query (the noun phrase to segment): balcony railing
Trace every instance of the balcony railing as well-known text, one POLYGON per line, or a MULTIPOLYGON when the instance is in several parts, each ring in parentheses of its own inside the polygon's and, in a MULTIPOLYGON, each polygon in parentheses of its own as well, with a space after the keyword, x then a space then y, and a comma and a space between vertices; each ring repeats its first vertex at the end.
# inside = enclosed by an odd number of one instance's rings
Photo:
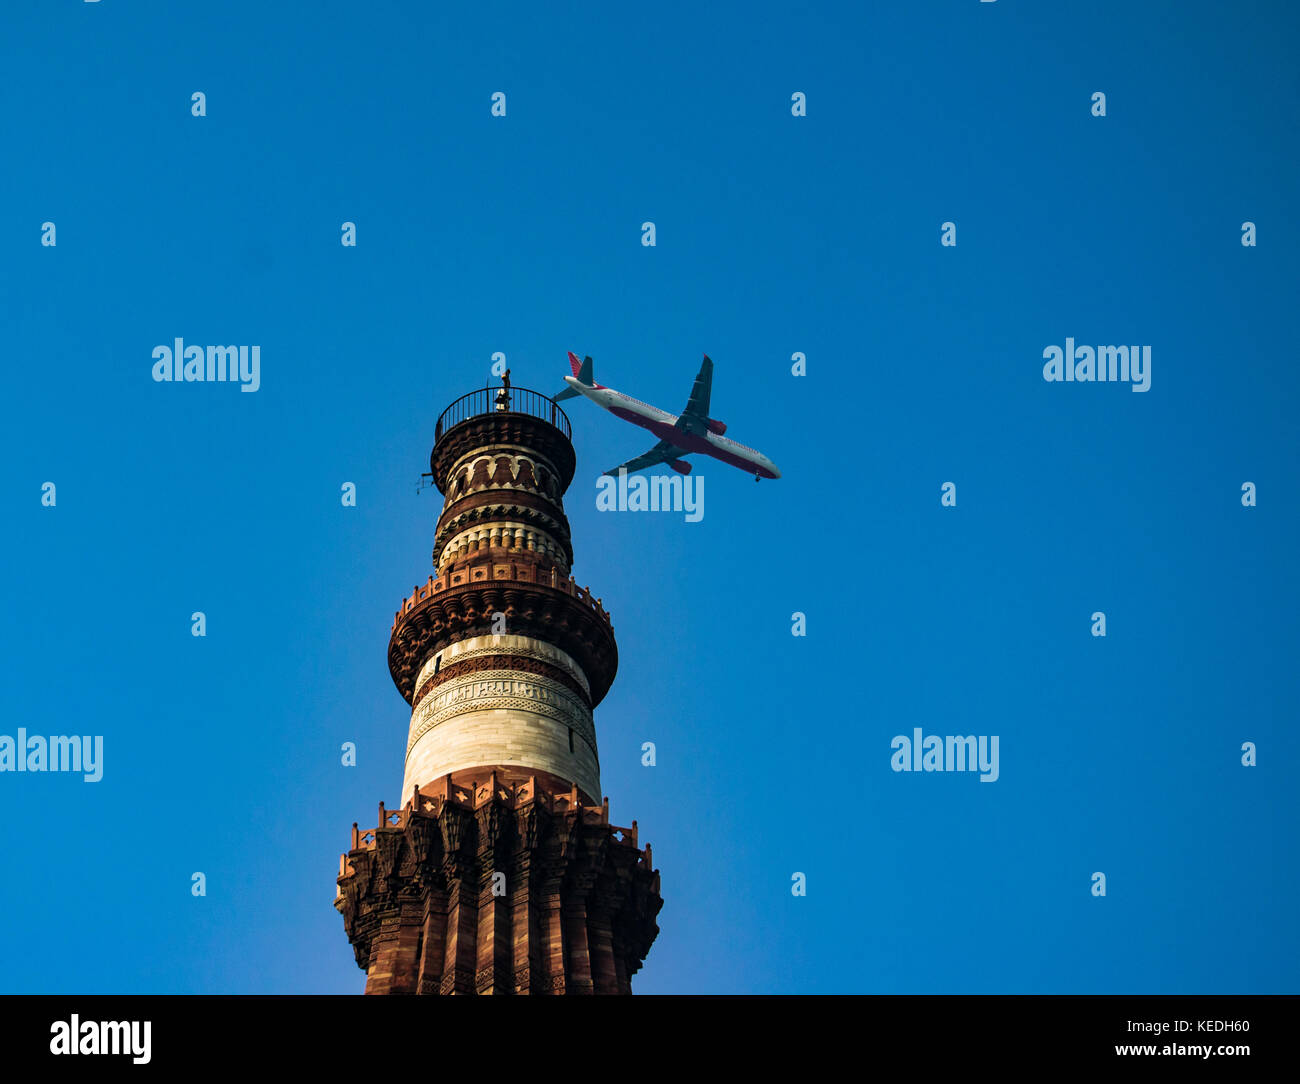
POLYGON ((488 387, 471 392, 456 400, 444 410, 438 419, 435 430, 435 441, 455 426, 481 415, 503 413, 523 414, 546 421, 560 430, 571 441, 571 426, 565 413, 549 396, 524 388, 488 387))

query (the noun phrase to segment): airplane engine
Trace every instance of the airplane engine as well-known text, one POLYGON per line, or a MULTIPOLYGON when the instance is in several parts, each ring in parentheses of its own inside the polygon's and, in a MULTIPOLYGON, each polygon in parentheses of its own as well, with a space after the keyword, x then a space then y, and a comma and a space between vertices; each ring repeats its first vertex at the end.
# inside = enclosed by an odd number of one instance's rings
POLYGON ((720 436, 725 434, 727 427, 725 423, 710 418, 706 420, 706 426, 709 431, 720 436))
POLYGON ((688 462, 679 459, 667 460, 668 465, 675 471, 684 475, 690 474, 693 466, 688 462))

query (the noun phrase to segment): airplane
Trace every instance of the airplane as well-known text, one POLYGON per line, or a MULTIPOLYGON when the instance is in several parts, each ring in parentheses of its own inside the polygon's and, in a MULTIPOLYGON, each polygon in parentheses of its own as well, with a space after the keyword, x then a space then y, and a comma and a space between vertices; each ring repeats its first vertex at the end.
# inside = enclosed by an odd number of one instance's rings
POLYGON ((573 375, 563 377, 568 387, 554 396, 555 402, 582 395, 620 418, 646 429, 661 439, 652 449, 603 474, 616 476, 621 469, 630 472, 663 463, 682 474, 689 474, 693 466, 681 457, 694 453, 707 455, 755 475, 755 480, 782 477, 772 461, 759 452, 724 436, 727 425, 709 417, 713 362, 706 354, 684 409, 680 415, 673 415, 613 389, 595 383, 592 358, 588 356, 581 362, 569 351, 568 356, 573 375))

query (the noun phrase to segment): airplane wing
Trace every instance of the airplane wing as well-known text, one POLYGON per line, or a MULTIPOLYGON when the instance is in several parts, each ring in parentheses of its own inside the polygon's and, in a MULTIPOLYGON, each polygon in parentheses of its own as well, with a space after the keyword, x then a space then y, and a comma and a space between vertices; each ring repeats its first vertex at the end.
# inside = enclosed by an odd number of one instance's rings
POLYGON ((661 440, 649 451, 605 472, 606 475, 617 476, 619 471, 625 469, 629 473, 673 459, 677 459, 688 453, 666 441, 661 440))
POLYGON ((701 419, 707 418, 710 406, 711 388, 713 372, 713 364, 710 358, 705 354, 701 367, 693 385, 688 401, 682 412, 682 418, 701 419))

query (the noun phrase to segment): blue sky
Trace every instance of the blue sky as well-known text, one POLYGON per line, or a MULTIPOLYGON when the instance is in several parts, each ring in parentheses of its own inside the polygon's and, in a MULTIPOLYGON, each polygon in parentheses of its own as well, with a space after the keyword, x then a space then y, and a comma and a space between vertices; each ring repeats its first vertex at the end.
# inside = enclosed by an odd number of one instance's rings
POLYGON ((1295 353, 1297 26, 1292 6, 1194 3, 988 4, 664 5, 617 12, 575 5, 181 4, 6 4, 0 43, 7 168, 0 172, 0 326, 5 334, 2 733, 104 735, 105 778, 0 774, 0 814, 11 836, 0 921, 0 991, 359 992, 363 983, 331 899, 350 825, 397 801, 409 712, 387 675, 386 642, 397 601, 428 575, 437 493, 415 494, 442 407, 485 380, 493 351, 505 352, 517 386, 557 390, 568 350, 594 356, 599 381, 678 411, 705 351, 716 361, 712 412, 784 471, 770 484, 704 461, 705 518, 595 511, 595 475, 653 442, 582 400, 567 403, 580 465, 567 499, 579 580, 605 599, 620 645, 620 675, 596 715, 603 785, 616 824, 636 819, 663 875, 662 932, 634 986, 641 992, 1296 992, 1298 640, 1295 353), (261 388, 153 383, 151 350, 175 339, 261 345, 261 388), (1151 345, 1152 387, 1043 381, 1043 349, 1075 341, 1151 345), (998 734, 1001 777, 890 771, 892 736, 998 734), (358 766, 340 766, 341 742, 358 743, 358 766), (1240 765, 1242 742, 1258 743, 1258 767, 1240 765), (342 222, 357 223, 357 247, 339 245, 342 222), (194 610, 207 613, 208 636, 189 635, 194 610), (957 247, 940 247, 942 222, 956 222, 957 247))

